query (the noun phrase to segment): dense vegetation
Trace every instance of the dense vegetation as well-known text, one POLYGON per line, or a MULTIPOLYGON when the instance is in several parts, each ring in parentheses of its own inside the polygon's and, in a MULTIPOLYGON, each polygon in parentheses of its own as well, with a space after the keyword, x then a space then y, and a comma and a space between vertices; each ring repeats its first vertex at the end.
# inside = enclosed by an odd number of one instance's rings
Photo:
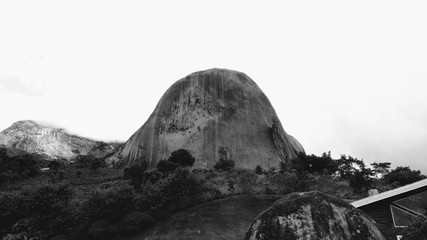
MULTIPOLYGON (((425 217, 425 218, 415 222, 412 225, 408 226, 406 230, 405 229, 405 234, 402 239, 403 240, 427 240, 427 217, 425 217)), ((427 209, 424 210, 424 215, 427 216, 427 209)))
POLYGON ((167 217, 175 212, 216 199, 233 195, 246 194, 256 195, 263 194, 285 194, 298 191, 320 191, 347 199, 357 199, 367 195, 367 190, 373 187, 383 191, 425 178, 419 171, 414 171, 407 167, 399 167, 390 171, 390 163, 374 163, 370 169, 362 160, 343 155, 340 159, 332 159, 330 153, 326 153, 321 156, 300 154, 297 158, 288 163, 282 163, 278 169, 263 169, 259 166, 252 170, 236 168, 233 159, 219 159, 212 170, 200 169, 191 169, 196 159, 187 151, 182 149, 172 153, 169 158, 161 161, 153 168, 147 162, 124 169, 107 168, 103 159, 98 159, 92 156, 79 156, 72 165, 55 161, 49 163, 50 171, 39 173, 38 168, 45 167, 32 162, 30 155, 23 157, 11 157, 6 154, 0 155, 0 168, 2 172, 23 175, 27 170, 27 175, 16 181, 3 181, 0 187, 0 235, 6 236, 5 239, 16 239, 23 236, 37 237, 41 239, 100 239, 111 238, 144 230, 156 221, 167 217))

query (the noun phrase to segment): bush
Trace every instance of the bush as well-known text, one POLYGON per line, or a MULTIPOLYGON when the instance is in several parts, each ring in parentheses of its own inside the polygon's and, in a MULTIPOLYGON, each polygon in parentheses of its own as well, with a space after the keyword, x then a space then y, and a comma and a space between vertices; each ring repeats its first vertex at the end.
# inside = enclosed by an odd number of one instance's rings
POLYGON ((0 197, 0 206, 8 211, 0 215, 0 232, 10 232, 12 225, 14 231, 26 231, 26 233, 50 230, 57 231, 61 231, 69 227, 72 222, 72 217, 70 203, 73 191, 67 183, 63 183, 59 184, 43 184, 36 186, 26 187, 17 192, 13 192, 3 193, 0 197))
POLYGON ((10 182, 10 175, 8 173, 4 172, 3 172, 1 173, 0 174, 0 185, 3 184, 9 184, 10 182))
POLYGON ((94 159, 90 162, 89 167, 92 171, 97 172, 98 172, 98 171, 102 166, 102 165, 106 163, 100 159, 96 158, 97 159, 94 159))
POLYGON ((154 218, 149 214, 145 212, 137 211, 133 212, 132 212, 125 216, 121 222, 123 232, 134 232, 147 227, 154 223, 154 218))
POLYGON ((144 173, 144 178, 143 176, 144 182, 148 182, 152 184, 156 183, 158 181, 162 178, 163 174, 159 171, 157 169, 153 169, 144 173))
POLYGON ((414 223, 406 228, 402 240, 427 240, 427 218, 425 218, 421 220, 414 223))
POLYGON ((111 238, 113 234, 114 235, 118 233, 118 229, 117 228, 106 221, 104 220, 101 220, 93 222, 87 232, 87 235, 92 238, 96 239, 105 238, 111 238))
POLYGON ((171 153, 171 155, 168 160, 169 161, 174 163, 182 167, 190 167, 194 165, 195 159, 187 150, 183 149, 179 149, 171 153))
POLYGON ((133 204, 134 194, 133 190, 130 186, 120 185, 114 185, 103 189, 97 189, 90 193, 88 199, 82 203, 81 212, 83 218, 94 219, 106 219, 115 220, 120 219, 134 208, 133 204))
POLYGON ((263 174, 263 170, 261 166, 259 165, 257 165, 255 169, 255 173, 259 175, 263 174))
POLYGON ((0 146, 0 173, 5 173, 12 177, 13 174, 17 174, 14 176, 19 176, 19 178, 15 177, 12 179, 4 179, 0 180, 0 184, 5 183, 10 183, 9 180, 18 181, 22 178, 32 177, 38 174, 39 170, 37 166, 37 162, 41 162, 41 156, 34 154, 22 153, 22 152, 17 155, 13 156, 9 156, 6 148, 0 146))
POLYGON ((239 176, 239 186, 242 191, 243 194, 251 194, 254 190, 253 188, 255 184, 257 179, 257 175, 255 173, 247 171, 243 171, 239 176))
POLYGON ((48 167, 52 170, 58 170, 60 167, 60 163, 57 161, 54 160, 50 162, 47 166, 48 167))
POLYGON ((135 189, 139 189, 140 188, 144 178, 144 175, 146 171, 148 168, 148 162, 144 161, 143 161, 141 165, 134 165, 124 170, 124 176, 130 178, 130 183, 135 189))
POLYGON ((269 177, 268 181, 270 184, 270 189, 274 191, 276 195, 277 194, 281 194, 284 195, 290 193, 300 191, 304 191, 303 187, 301 187, 301 184, 296 173, 289 172, 285 172, 283 173, 276 173, 269 177))
POLYGON ((161 160, 157 163, 157 167, 158 171, 162 172, 163 173, 168 173, 173 171, 178 168, 178 165, 168 160, 161 160))
POLYGON ((214 169, 217 170, 222 170, 226 171, 231 169, 234 168, 235 164, 233 160, 229 159, 227 160, 222 158, 214 165, 214 169))
POLYGON ((143 193, 143 200, 139 209, 144 209, 148 208, 155 209, 160 209, 160 208, 173 210, 177 208, 179 205, 178 199, 182 197, 189 197, 193 202, 197 200, 198 197, 205 192, 206 192, 205 183, 201 178, 198 178, 193 174, 186 168, 178 168, 166 177, 161 179, 154 184, 147 183, 144 187, 143 193))

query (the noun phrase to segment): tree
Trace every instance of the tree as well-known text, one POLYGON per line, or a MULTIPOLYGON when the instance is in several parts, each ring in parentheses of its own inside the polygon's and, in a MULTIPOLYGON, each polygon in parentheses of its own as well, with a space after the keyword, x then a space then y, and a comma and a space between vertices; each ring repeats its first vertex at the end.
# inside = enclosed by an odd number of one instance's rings
POLYGON ((367 190, 371 187, 372 183, 372 178, 371 180, 372 173, 371 169, 367 168, 361 168, 363 169, 358 169, 354 172, 352 177, 349 180, 349 184, 353 189, 356 193, 362 193, 362 191, 367 190))
POLYGON ((412 170, 408 167, 402 167, 400 166, 395 169, 391 171, 384 176, 384 179, 390 184, 395 183, 393 182, 398 182, 400 186, 402 186, 421 180, 426 178, 426 176, 422 175, 420 171, 418 170, 412 170))
POLYGON ((382 177, 388 173, 389 173, 389 171, 391 163, 389 162, 384 162, 376 163, 376 162, 369 165, 371 165, 373 169, 372 170, 377 179, 381 178, 382 177))
POLYGON ((359 160, 350 156, 342 155, 340 159, 336 160, 337 164, 337 172, 341 179, 348 180, 350 185, 355 192, 360 193, 367 190, 371 187, 373 182, 371 177, 374 176, 374 172, 369 168, 367 168, 363 160, 359 160))
POLYGON ((194 164, 195 160, 195 159, 187 150, 183 149, 179 149, 171 153, 171 156, 167 159, 170 161, 174 163, 183 167, 190 167, 194 164))
MULTIPOLYGON (((333 174, 338 170, 338 163, 331 158, 331 153, 329 152, 327 153, 323 153, 321 157, 314 155, 307 155, 304 153, 298 153, 296 158, 291 161, 293 168, 297 171, 299 175, 303 175, 305 173, 303 172, 310 173, 333 174)), ((283 169, 281 164, 281 173, 287 170, 283 169)))

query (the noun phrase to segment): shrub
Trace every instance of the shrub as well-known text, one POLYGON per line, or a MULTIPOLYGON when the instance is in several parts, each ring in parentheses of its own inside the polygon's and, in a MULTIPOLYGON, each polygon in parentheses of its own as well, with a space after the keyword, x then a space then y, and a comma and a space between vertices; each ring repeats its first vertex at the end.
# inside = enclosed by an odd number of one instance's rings
POLYGON ((182 167, 190 167, 194 164, 195 160, 195 159, 187 150, 183 149, 179 149, 171 153, 171 155, 168 160, 182 167))
POLYGON ((95 219, 107 219, 116 220, 121 218, 129 212, 134 208, 133 204, 134 194, 133 190, 130 186, 120 185, 114 185, 108 187, 104 189, 97 189, 90 193, 88 199, 82 203, 81 213, 84 218, 95 219))
POLYGON ((144 182, 148 182, 152 184, 153 184, 162 178, 163 174, 159 171, 157 169, 153 169, 144 173, 144 182))
POLYGON ((6 184, 10 183, 10 175, 8 173, 4 172, 3 172, 1 173, 0 174, 0 185, 2 184, 6 184))
POLYGON ((178 168, 178 165, 168 160, 161 160, 157 163, 157 167, 158 171, 162 172, 163 173, 168 173, 173 171, 178 168))
POLYGON ((52 170, 58 170, 60 168, 60 164, 59 162, 54 160, 55 161, 51 161, 47 166, 48 167, 52 170))
POLYGON ((255 173, 259 175, 261 175, 263 172, 263 170, 261 166, 259 165, 257 165, 255 169, 255 173))
POLYGON ((147 183, 144 187, 143 194, 143 200, 141 209, 149 207, 153 209, 165 208, 171 208, 172 210, 178 206, 178 199, 181 197, 189 197, 194 201, 206 190, 204 185, 205 181, 200 178, 198 178, 193 174, 186 168, 178 168, 166 177, 161 179, 154 184, 147 183))
POLYGON ((427 238, 427 218, 425 218, 423 219, 415 222, 411 225, 406 228, 402 240, 426 240, 427 238))
POLYGON ((145 228, 149 226, 154 222, 154 218, 149 214, 145 212, 137 211, 129 213, 125 216, 121 222, 122 230, 125 232, 133 232, 145 228))
POLYGON ((92 238, 96 239, 105 238, 110 238, 118 232, 118 228, 112 225, 108 222, 104 220, 100 220, 98 221, 93 222, 87 232, 87 235, 92 238))
POLYGON ((228 160, 226 159, 221 158, 214 166, 214 169, 217 170, 222 170, 226 171, 231 169, 234 168, 235 164, 233 160, 229 159, 228 160))
POLYGON ((227 181, 228 189, 226 189, 230 192, 234 192, 235 190, 235 180, 233 178, 229 178, 227 181))
POLYGON ((247 171, 243 171, 239 176, 239 186, 242 191, 243 194, 250 194, 253 192, 253 188, 255 184, 257 179, 257 175, 255 173, 247 171))
POLYGON ((0 206, 5 209, 8 209, 6 213, 0 215, 0 228, 1 232, 7 231, 13 224, 15 231, 28 231, 29 228, 33 232, 49 230, 60 231, 69 227, 72 221, 72 217, 70 205, 70 201, 72 196, 72 190, 67 183, 63 183, 59 184, 43 184, 24 188, 17 192, 13 192, 3 193, 0 197, 0 206))
POLYGON ((135 189, 139 189, 140 188, 144 178, 144 175, 146 171, 148 168, 148 162, 144 161, 143 161, 141 165, 134 165, 124 170, 125 174, 125 178, 126 177, 130 178, 130 183, 135 189))
POLYGON ((101 159, 95 158, 97 159, 94 159, 90 162, 89 167, 92 171, 96 172, 101 168, 104 163, 101 159))
POLYGON ((294 192, 303 190, 301 186, 298 178, 296 173, 286 172, 282 173, 276 173, 269 177, 268 182, 270 183, 271 187, 275 189, 275 194, 286 194, 294 192))
POLYGON ((41 162, 41 157, 36 154, 28 154, 18 153, 18 155, 13 156, 9 156, 6 148, 0 147, 0 173, 6 172, 8 175, 12 175, 14 173, 26 178, 27 177, 31 177, 37 175, 38 173, 37 161, 41 162))

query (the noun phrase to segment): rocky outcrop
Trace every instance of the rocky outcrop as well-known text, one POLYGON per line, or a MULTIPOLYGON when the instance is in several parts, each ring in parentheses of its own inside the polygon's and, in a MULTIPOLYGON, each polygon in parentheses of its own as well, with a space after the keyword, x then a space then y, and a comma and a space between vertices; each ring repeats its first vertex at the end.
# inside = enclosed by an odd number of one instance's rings
POLYGON ((318 192, 308 192, 304 193, 292 193, 279 200, 271 207, 256 217, 246 234, 245 240, 282 240, 286 239, 293 240, 306 240, 313 239, 336 240, 385 240, 376 223, 366 214, 340 199, 318 192))
POLYGON ((211 69, 194 73, 178 81, 169 88, 160 100, 155 109, 145 124, 131 136, 122 149, 112 158, 111 162, 119 161, 126 166, 137 164, 142 161, 147 161, 153 165, 160 160, 168 158, 173 151, 180 149, 187 149, 196 159, 195 168, 211 168, 220 158, 233 159, 238 167, 254 169, 258 164, 267 169, 274 166, 278 166, 281 161, 287 161, 296 157, 296 152, 305 152, 297 140, 285 132, 269 100, 253 80, 243 73, 224 69, 211 69))
POLYGON ((53 159, 61 159, 70 160, 74 158, 78 155, 86 155, 91 154, 99 157, 105 154, 111 153, 114 149, 113 147, 106 143, 81 137, 68 133, 66 130, 52 126, 47 124, 29 120, 14 122, 12 126, 0 132, 0 144, 10 148, 14 148, 22 150, 29 153, 34 153, 44 155, 53 159))

